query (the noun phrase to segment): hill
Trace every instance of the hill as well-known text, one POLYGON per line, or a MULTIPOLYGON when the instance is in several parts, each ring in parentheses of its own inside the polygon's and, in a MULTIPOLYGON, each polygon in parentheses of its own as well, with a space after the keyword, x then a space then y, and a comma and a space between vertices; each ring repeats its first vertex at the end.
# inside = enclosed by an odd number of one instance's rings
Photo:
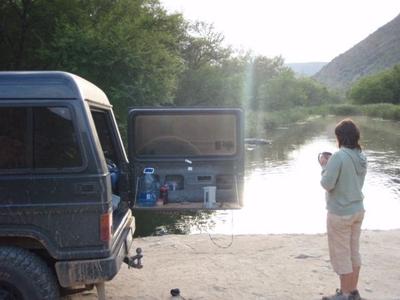
POLYGON ((344 90, 348 89, 352 83, 365 76, 376 73, 400 63, 400 14, 397 17, 376 31, 344 53, 338 56, 320 70, 313 78, 333 89, 344 90))
POLYGON ((317 72, 321 70, 321 68, 327 64, 327 62, 309 62, 305 63, 290 63, 284 64, 289 67, 297 74, 305 76, 312 76, 316 74, 317 72))

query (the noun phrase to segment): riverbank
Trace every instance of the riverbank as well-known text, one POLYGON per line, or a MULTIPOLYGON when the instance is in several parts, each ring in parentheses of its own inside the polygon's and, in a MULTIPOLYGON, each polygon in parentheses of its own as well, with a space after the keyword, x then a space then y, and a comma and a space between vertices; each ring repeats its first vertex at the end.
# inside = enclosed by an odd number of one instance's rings
POLYGON ((367 116, 373 118, 377 118, 385 120, 400 121, 400 105, 385 103, 358 105, 348 103, 336 104, 293 108, 280 111, 249 111, 246 115, 246 137, 254 137, 266 130, 270 130, 282 126, 286 126, 298 122, 305 122, 313 118, 331 116, 367 116))
MULTIPOLYGON (((231 247, 224 249, 231 241, 231 236, 212 236, 202 235, 171 235, 156 237, 139 238, 135 240, 135 247, 142 247, 145 257, 143 261, 144 266, 142 270, 128 269, 125 265, 115 279, 106 284, 107 299, 119 300, 144 299, 170 299, 170 289, 179 288, 184 299, 267 299, 276 300, 299 299, 303 300, 321 299, 322 295, 331 294, 338 285, 337 279, 330 266, 326 238, 326 234, 312 235, 244 235, 234 236, 231 247)), ((363 264, 359 288, 362 296, 369 300, 400 300, 400 229, 389 231, 363 231, 361 246, 363 264)), ((95 290, 90 292, 72 297, 75 300, 88 300, 97 299, 95 290)))

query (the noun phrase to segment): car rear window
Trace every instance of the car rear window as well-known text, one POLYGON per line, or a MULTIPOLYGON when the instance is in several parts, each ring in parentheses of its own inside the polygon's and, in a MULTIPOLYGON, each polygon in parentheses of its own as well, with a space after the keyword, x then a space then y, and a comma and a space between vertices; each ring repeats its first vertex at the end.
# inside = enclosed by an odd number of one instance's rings
POLYGON ((28 168, 28 125, 28 112, 27 108, 19 107, 0 107, 0 169, 24 169, 28 168))
POLYGON ((82 157, 77 135, 74 126, 71 112, 68 107, 17 107, 0 107, 0 170, 15 170, 19 172, 22 169, 39 169, 61 170, 67 168, 72 168, 81 167, 83 163, 82 157))
POLYGON ((153 156, 172 157, 213 156, 231 156, 236 154, 237 150, 237 124, 236 115, 232 114, 216 114, 168 115, 156 114, 158 115, 139 115, 134 118, 134 147, 135 155, 145 157, 153 156))
POLYGON ((34 162, 34 168, 54 168, 58 169, 78 167, 82 166, 82 158, 77 137, 74 129, 71 112, 68 107, 35 107, 33 110, 33 120, 34 136, 33 140, 34 162))

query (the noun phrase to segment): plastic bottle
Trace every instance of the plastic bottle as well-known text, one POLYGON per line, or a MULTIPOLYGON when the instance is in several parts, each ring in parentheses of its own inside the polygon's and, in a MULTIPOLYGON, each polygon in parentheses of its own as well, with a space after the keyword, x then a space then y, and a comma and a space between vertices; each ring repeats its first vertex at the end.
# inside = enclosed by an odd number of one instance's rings
POLYGON ((143 175, 140 182, 139 195, 139 204, 142 206, 154 206, 158 197, 157 198, 158 186, 158 182, 157 178, 154 173, 155 172, 154 168, 145 168, 143 172, 143 175))

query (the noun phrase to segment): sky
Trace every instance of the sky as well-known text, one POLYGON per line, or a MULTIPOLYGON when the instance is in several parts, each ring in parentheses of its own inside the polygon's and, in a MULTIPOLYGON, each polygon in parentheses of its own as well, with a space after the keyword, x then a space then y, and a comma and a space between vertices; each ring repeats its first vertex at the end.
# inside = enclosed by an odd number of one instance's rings
POLYGON ((171 13, 176 12, 182 13, 186 19, 203 21, 214 25, 215 31, 222 33, 225 37, 225 45, 229 45, 238 50, 252 50, 254 54, 268 56, 266 57, 282 56, 286 63, 303 62, 328 62, 340 54, 343 53, 400 14, 400 0, 242 0, 160 0, 163 6, 171 13))

